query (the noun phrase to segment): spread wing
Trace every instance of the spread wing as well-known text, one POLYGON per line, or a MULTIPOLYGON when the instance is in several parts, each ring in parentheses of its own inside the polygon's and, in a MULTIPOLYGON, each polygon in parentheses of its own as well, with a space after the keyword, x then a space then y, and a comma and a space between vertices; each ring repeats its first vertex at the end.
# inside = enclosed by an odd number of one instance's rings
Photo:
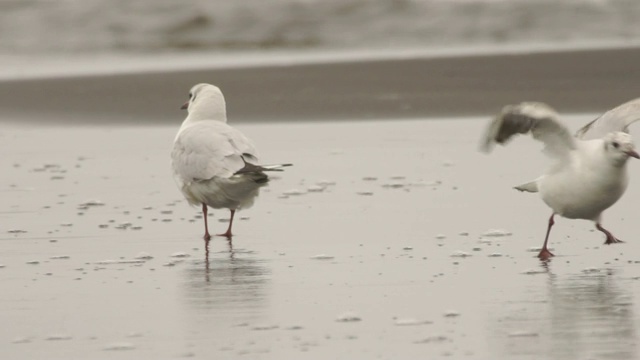
POLYGON ((500 114, 493 119, 482 139, 481 150, 488 153, 493 147, 495 143, 503 145, 505 144, 516 135, 530 133, 534 139, 541 141, 545 144, 545 153, 553 157, 561 159, 566 159, 569 153, 576 148, 576 141, 569 131, 558 119, 558 114, 550 107, 544 103, 530 102, 524 102, 519 104, 505 106, 500 114))
POLYGON ((172 154, 172 162, 175 173, 187 182, 210 179, 214 177, 230 177, 245 166, 245 161, 257 163, 257 155, 255 147, 250 140, 239 131, 223 122, 215 121, 200 121, 182 129, 176 137, 172 154))
POLYGON ((628 127, 636 121, 640 120, 640 98, 639 98, 623 104, 605 113, 578 130, 575 136, 580 139, 587 140, 601 138, 611 132, 623 132, 628 133, 628 127))

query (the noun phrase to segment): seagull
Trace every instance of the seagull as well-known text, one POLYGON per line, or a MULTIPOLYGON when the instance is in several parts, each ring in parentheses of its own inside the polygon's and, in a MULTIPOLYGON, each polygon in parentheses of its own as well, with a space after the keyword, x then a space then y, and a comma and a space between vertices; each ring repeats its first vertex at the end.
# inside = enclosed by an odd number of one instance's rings
POLYGON ((605 245, 622 242, 601 225, 602 212, 619 200, 628 186, 627 160, 631 157, 640 159, 628 130, 629 125, 640 119, 640 98, 621 105, 605 113, 580 129, 573 136, 564 124, 560 122, 558 113, 547 104, 536 102, 524 102, 519 104, 505 106, 500 114, 491 121, 481 141, 481 151, 487 152, 491 151, 495 143, 503 145, 517 134, 531 134, 534 139, 545 143, 544 152, 554 160, 552 166, 541 176, 534 180, 515 187, 518 191, 539 193, 543 201, 552 209, 543 246, 538 256, 542 260, 547 260, 554 255, 547 248, 550 233, 556 215, 571 219, 582 219, 594 221, 596 229, 606 234, 605 245))
POLYGON ((171 155, 173 172, 177 185, 189 204, 202 207, 205 229, 204 239, 208 242, 211 238, 208 230, 207 215, 208 207, 219 209, 225 208, 230 210, 230 218, 227 232, 218 235, 231 239, 234 215, 237 210, 251 207, 259 193, 259 189, 268 183, 269 179, 265 171, 279 171, 292 164, 258 165, 258 156, 254 144, 241 132, 227 124, 225 99, 220 89, 214 85, 202 83, 192 87, 189 93, 189 100, 180 108, 188 110, 188 115, 182 124, 175 138, 171 155))

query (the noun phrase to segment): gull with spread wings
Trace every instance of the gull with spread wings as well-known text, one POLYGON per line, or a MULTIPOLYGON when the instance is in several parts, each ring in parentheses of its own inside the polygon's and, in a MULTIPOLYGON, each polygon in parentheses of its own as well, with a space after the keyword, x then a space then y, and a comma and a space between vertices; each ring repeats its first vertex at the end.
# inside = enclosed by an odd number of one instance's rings
POLYGON ((571 219, 582 219, 594 221, 597 229, 606 235, 605 245, 622 242, 601 225, 602 212, 613 205, 624 193, 628 185, 627 160, 631 157, 640 159, 628 130, 630 124, 640 119, 640 99, 636 99, 619 106, 605 113, 582 128, 573 136, 566 126, 560 122, 557 112, 544 103, 530 102, 505 106, 500 114, 492 120, 482 140, 481 150, 489 152, 495 143, 503 145, 517 134, 531 134, 534 139, 545 143, 544 152, 555 161, 543 175, 532 181, 515 187, 519 191, 538 192, 543 200, 553 211, 549 221, 543 246, 538 256, 542 261, 554 256, 547 248, 550 233, 556 215, 571 219))

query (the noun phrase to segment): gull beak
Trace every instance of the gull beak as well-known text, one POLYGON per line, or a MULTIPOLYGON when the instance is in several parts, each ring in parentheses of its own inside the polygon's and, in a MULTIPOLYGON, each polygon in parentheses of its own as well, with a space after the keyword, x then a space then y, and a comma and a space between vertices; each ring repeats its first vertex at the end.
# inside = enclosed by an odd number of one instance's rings
POLYGON ((640 159, 640 155, 634 150, 630 150, 625 152, 628 156, 633 157, 639 159, 640 159))
POLYGON ((189 101, 185 102, 180 108, 182 110, 183 110, 187 109, 189 105, 189 101))

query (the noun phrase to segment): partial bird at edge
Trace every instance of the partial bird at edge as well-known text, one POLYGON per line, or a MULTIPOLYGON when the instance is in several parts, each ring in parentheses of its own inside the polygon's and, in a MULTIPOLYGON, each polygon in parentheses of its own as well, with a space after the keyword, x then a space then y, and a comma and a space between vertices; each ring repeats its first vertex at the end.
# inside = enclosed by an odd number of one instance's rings
POLYGON ((529 102, 505 106, 500 114, 491 121, 481 141, 480 151, 490 152, 495 143, 504 145, 517 134, 531 134, 534 139, 541 141, 545 144, 545 153, 557 161, 544 175, 535 180, 515 187, 519 191, 540 192, 543 200, 554 211, 549 219, 545 240, 538 257, 543 260, 547 260, 554 255, 547 248, 550 231, 556 214, 566 217, 593 220, 597 229, 606 235, 605 245, 622 242, 601 226, 601 214, 621 197, 628 185, 628 176, 626 170, 626 162, 629 157, 640 158, 628 132, 628 126, 640 118, 640 99, 636 99, 607 112, 578 131, 577 137, 572 136, 567 127, 559 121, 557 112, 544 103, 529 102), (603 171, 593 173, 586 168, 602 167, 603 171), (605 133, 601 138, 596 136, 605 133))

